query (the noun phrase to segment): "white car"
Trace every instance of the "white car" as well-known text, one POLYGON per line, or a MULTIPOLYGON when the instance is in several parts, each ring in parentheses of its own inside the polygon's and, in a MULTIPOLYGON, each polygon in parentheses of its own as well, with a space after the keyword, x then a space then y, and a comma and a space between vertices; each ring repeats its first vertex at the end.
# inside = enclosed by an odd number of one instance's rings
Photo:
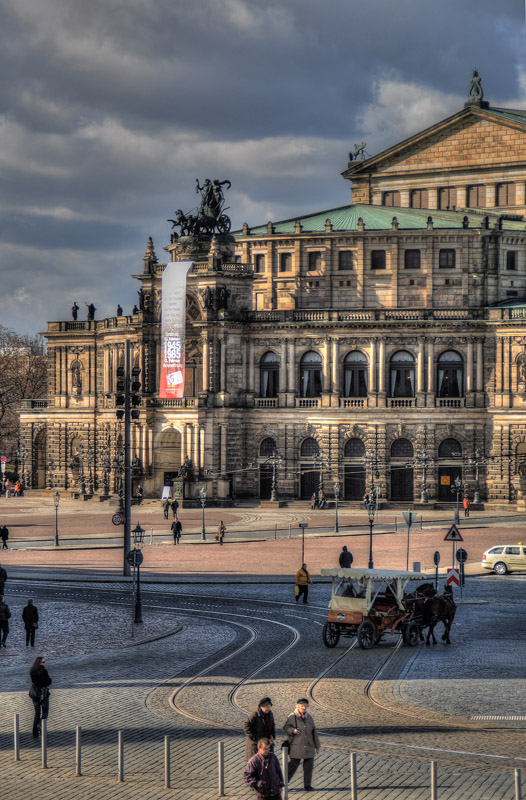
POLYGON ((511 571, 522 570, 526 570, 526 547, 524 547, 522 542, 515 544, 498 545, 491 548, 483 553, 481 565, 484 569, 492 570, 500 575, 504 575, 511 571))

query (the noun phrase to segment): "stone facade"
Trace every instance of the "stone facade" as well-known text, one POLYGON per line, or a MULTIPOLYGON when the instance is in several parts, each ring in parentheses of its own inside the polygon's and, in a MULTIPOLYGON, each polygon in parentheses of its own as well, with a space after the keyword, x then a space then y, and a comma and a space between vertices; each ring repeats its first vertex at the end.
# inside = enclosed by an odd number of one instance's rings
POLYGON ((216 502, 269 497, 274 473, 280 498, 307 498, 322 484, 330 497, 336 480, 341 484, 341 499, 359 501, 370 489, 389 502, 419 501, 424 482, 430 501, 455 501, 454 480, 459 477, 464 491, 496 503, 522 503, 520 465, 526 454, 526 228, 523 216, 526 173, 526 111, 513 120, 494 110, 472 104, 457 115, 365 162, 352 162, 344 175, 353 181, 354 205, 218 236, 176 237, 165 248, 171 261, 194 260, 187 284, 186 382, 184 399, 166 401, 158 397, 162 265, 149 241, 139 282, 141 303, 137 313, 102 320, 50 322, 48 327, 49 377, 48 398, 27 401, 21 412, 23 443, 31 456, 26 482, 33 487, 56 486, 78 491, 81 476, 85 494, 114 494, 118 487, 124 431, 115 414, 116 370, 123 363, 125 339, 132 340, 133 363, 140 367, 143 396, 139 421, 131 426, 135 484, 141 480, 146 496, 160 496, 162 487, 173 479, 187 456, 195 479, 185 487, 190 501, 206 483, 208 497, 216 502), (465 200, 469 185, 515 184, 513 210, 496 206, 488 189, 484 206, 468 207, 465 200), (438 209, 439 187, 456 187, 455 210, 438 209), (425 185, 428 205, 411 209, 411 192, 425 185), (400 193, 399 206, 383 206, 385 191, 400 193))

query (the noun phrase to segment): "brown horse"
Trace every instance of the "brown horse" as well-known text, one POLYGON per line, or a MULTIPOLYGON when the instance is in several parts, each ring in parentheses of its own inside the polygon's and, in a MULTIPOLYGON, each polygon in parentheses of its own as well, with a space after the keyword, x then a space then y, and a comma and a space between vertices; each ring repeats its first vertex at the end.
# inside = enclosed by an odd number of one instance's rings
MULTIPOLYGON (((436 591, 432 583, 425 583, 418 587, 414 595, 406 595, 404 599, 408 608, 414 603, 414 610, 413 615, 422 628, 429 628, 426 640, 426 645, 430 645, 430 637, 433 641, 433 645, 437 643, 433 632, 438 622, 443 622, 445 629, 441 639, 447 644, 451 644, 449 635, 456 611, 456 607, 451 590, 447 586, 443 595, 437 596, 436 591)), ((420 640, 424 640, 423 632, 420 632, 420 640)))

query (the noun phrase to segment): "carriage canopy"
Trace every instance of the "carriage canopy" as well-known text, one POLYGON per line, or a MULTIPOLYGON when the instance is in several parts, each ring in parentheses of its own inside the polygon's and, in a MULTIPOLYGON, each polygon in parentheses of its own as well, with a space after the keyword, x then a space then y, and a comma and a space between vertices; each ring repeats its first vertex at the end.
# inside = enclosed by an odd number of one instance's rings
POLYGON ((332 587, 332 595, 329 608, 333 610, 344 611, 358 611, 365 615, 369 612, 374 603, 383 598, 394 605, 398 605, 399 609, 403 609, 403 599, 405 586, 410 581, 419 581, 428 579, 425 574, 409 571, 344 568, 323 568, 320 574, 333 578, 332 587))

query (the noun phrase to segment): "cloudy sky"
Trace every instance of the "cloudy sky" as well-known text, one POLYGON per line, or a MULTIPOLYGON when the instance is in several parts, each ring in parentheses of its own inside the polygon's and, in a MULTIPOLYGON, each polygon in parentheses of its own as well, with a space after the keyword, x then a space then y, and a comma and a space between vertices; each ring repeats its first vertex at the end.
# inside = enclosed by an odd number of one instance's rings
POLYGON ((196 204, 195 178, 230 179, 233 186, 227 194, 234 228, 349 203, 349 186, 340 176, 353 143, 365 140, 371 154, 461 108, 473 67, 480 69, 486 98, 494 105, 526 107, 525 0, 271 0, 63 0, 0 0, 2 19, 0 35, 0 212, 1 323, 22 333, 45 331, 48 320, 69 319, 72 302, 77 301, 85 318, 85 302, 96 304, 98 318, 113 313, 119 301, 128 313, 137 298, 137 284, 128 276, 140 270, 148 236, 152 235, 160 261, 172 227, 167 220, 179 206, 188 212, 196 204))

